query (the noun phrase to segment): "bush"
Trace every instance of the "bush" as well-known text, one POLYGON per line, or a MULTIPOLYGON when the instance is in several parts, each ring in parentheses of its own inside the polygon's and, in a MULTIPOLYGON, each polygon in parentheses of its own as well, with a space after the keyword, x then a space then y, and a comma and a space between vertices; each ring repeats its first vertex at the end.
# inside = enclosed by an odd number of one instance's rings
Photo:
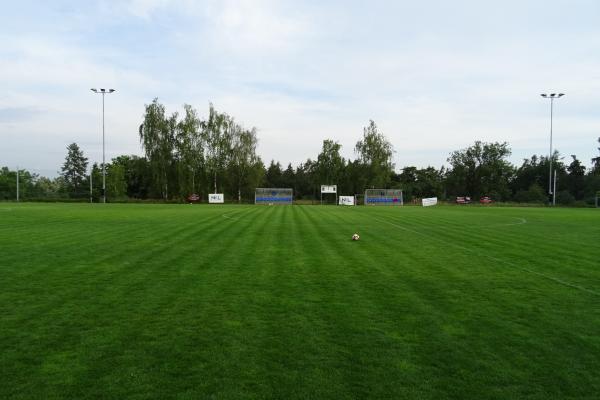
POLYGON ((547 196, 541 186, 537 184, 532 184, 528 190, 521 190, 516 193, 514 197, 515 201, 522 203, 545 203, 547 200, 547 196))
POLYGON ((575 199, 573 195, 569 192, 565 190, 561 191, 556 194, 556 201, 558 204, 565 205, 571 205, 575 203, 575 199))
POLYGON ((581 208, 585 207, 589 207, 589 206, 585 201, 579 200, 577 201, 576 201, 570 206, 575 207, 581 208))

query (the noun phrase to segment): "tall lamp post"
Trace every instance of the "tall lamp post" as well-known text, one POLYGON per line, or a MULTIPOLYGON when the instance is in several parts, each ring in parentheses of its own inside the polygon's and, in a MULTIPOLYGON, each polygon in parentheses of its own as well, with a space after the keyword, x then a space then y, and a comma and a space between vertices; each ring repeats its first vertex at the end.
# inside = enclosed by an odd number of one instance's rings
POLYGON ((104 107, 105 102, 104 100, 105 94, 109 94, 115 92, 115 89, 105 89, 101 88, 101 89, 92 88, 93 93, 102 94, 102 193, 103 203, 106 203, 106 194, 105 179, 106 175, 105 170, 105 122, 104 113, 105 105, 104 107))
POLYGON ((550 145, 549 160, 548 158, 549 164, 549 185, 548 194, 553 196, 552 199, 552 204, 555 205, 555 194, 553 190, 552 179, 553 156, 552 152, 553 130, 553 103, 554 99, 557 99, 565 95, 562 93, 556 94, 555 92, 550 94, 541 94, 542 98, 550 99, 551 106, 550 121, 550 145))

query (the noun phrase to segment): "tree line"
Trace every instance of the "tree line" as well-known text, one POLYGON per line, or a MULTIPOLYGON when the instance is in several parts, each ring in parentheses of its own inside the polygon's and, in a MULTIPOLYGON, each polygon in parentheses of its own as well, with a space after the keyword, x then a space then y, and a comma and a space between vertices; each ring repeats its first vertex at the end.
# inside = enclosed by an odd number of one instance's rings
MULTIPOLYGON (((267 166, 256 152, 258 141, 256 128, 246 128, 226 113, 218 111, 210 104, 207 118, 201 119, 192 105, 184 105, 182 114, 175 112, 168 115, 164 105, 155 98, 145 109, 138 132, 144 156, 120 155, 105 165, 107 201, 154 200, 182 202, 193 192, 205 199, 209 193, 224 193, 227 201, 244 202, 253 201, 255 187, 293 187, 295 199, 314 200, 320 198, 320 184, 337 184, 339 194, 362 194, 366 188, 398 188, 404 191, 405 201, 431 196, 449 200, 457 196, 469 196, 475 199, 486 195, 497 201, 513 201, 525 203, 544 203, 548 201, 549 161, 557 172, 557 202, 561 204, 592 203, 600 188, 600 155, 592 160, 592 167, 587 169, 575 155, 565 161, 557 150, 551 157, 534 155, 517 166, 510 163, 511 148, 508 143, 478 141, 466 148, 454 151, 448 156, 448 166, 420 168, 409 166, 397 171, 393 162, 394 147, 373 121, 369 121, 354 148, 356 157, 352 160, 341 157, 341 145, 332 139, 324 140, 319 154, 294 167, 272 160, 267 166)), ((91 199, 98 201, 102 193, 102 172, 99 163, 90 165, 77 143, 67 146, 67 153, 58 178, 51 179, 23 170, 19 171, 21 199, 34 200, 63 200, 82 201, 91 199)), ((16 171, 5 167, 0 170, 0 199, 13 200, 16 192, 16 171)))

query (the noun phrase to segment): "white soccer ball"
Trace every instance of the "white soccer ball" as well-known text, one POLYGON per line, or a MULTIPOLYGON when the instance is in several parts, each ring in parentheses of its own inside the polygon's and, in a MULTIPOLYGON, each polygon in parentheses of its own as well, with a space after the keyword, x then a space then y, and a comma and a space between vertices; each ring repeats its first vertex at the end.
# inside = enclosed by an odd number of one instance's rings
POLYGON ((360 236, 356 233, 352 235, 352 240, 354 241, 358 241, 360 238, 360 236))

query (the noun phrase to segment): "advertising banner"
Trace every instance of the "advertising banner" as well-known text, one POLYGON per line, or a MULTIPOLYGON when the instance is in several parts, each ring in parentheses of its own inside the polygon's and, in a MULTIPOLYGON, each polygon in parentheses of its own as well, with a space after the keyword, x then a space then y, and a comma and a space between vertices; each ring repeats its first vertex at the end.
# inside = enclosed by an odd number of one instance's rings
POLYGON ((224 194, 214 193, 216 194, 209 194, 208 197, 209 195, 208 199, 209 203, 224 203, 224 194))
POLYGON ((339 205, 355 206, 355 200, 354 196, 339 196, 339 205))
POLYGON ((438 200, 437 197, 433 197, 435 198, 423 198, 422 201, 422 205, 423 207, 432 206, 436 205, 438 200))
POLYGON ((200 196, 198 194, 192 193, 194 194, 190 194, 187 198, 188 202, 199 202, 200 200, 200 196))

